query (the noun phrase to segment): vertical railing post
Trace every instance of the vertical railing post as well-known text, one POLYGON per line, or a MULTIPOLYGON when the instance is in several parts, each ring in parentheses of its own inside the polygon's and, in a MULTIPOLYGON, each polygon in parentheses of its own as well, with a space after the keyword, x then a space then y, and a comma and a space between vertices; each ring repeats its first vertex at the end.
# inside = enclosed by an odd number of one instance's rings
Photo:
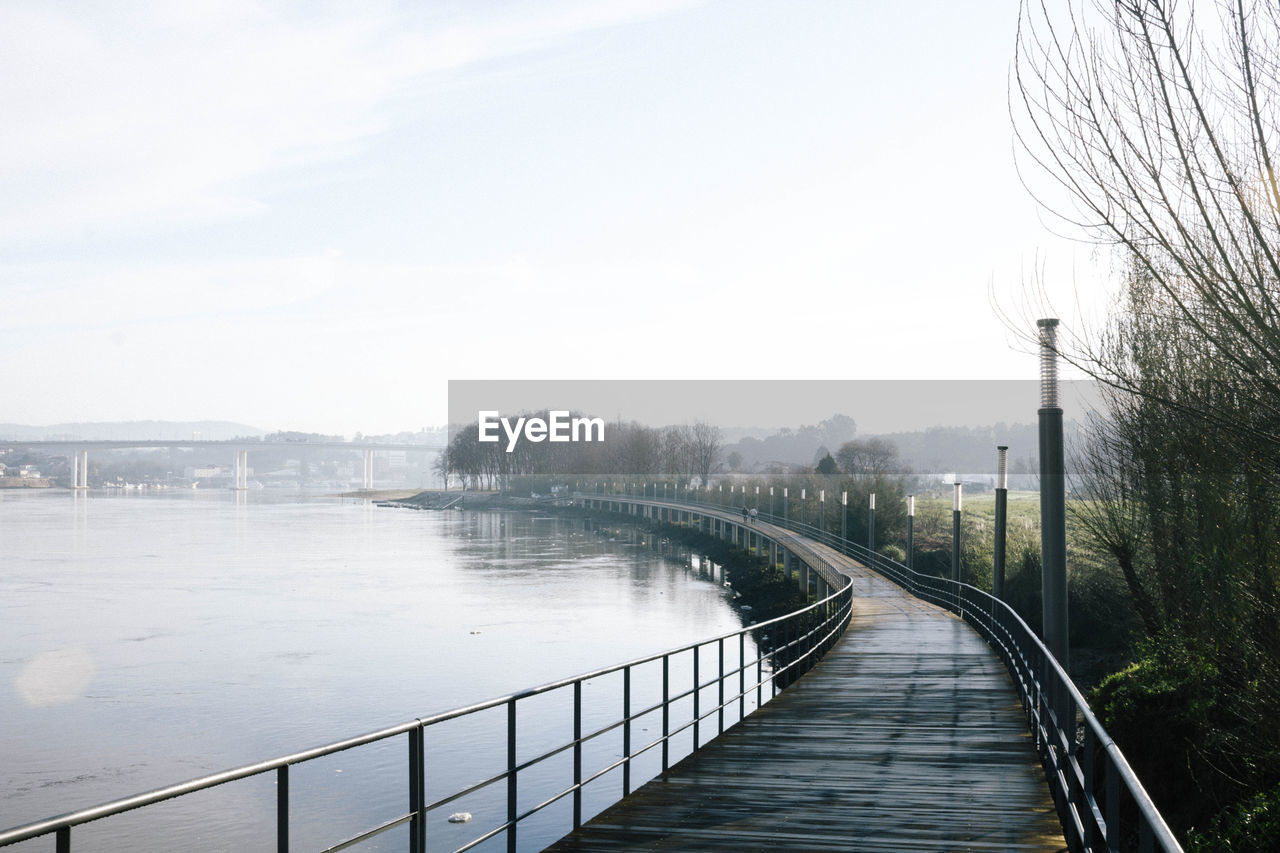
POLYGON ((699 654, 700 648, 696 645, 692 648, 693 658, 693 752, 700 748, 699 736, 700 718, 699 654))
POLYGON ((70 853, 71 849, 71 827, 62 827, 56 830, 55 841, 55 849, 56 853, 70 853))
POLYGON ((1108 753, 1105 757, 1105 768, 1106 804, 1105 813, 1107 840, 1108 853, 1119 853, 1121 836, 1120 825, 1120 788, 1117 768, 1112 757, 1108 753))
POLYGON ((762 655, 759 646, 757 646, 756 654, 757 702, 757 709, 762 706, 762 655))
POLYGON ((1083 843, 1086 850, 1092 851, 1096 835, 1095 800, 1095 769, 1094 754, 1096 746, 1096 740, 1091 726, 1084 726, 1084 739, 1081 760, 1081 766, 1084 785, 1081 814, 1084 819, 1084 834, 1083 843))
POLYGON ((624 711, 623 744, 625 762, 623 766, 623 792, 626 797, 631 791, 631 691, 631 667, 627 665, 624 669, 623 680, 623 699, 624 711))
POLYGON ((663 701, 662 712, 662 769, 664 773, 669 767, 669 733, 670 729, 669 710, 670 701, 669 682, 669 655, 664 654, 662 660, 663 701))
POLYGON ((517 853, 517 796, 518 792, 517 781, 517 725, 516 700, 512 699, 508 702, 507 723, 507 754, 508 762, 507 785, 507 828, 506 833, 508 853, 517 853))
POLYGON ((725 660, 724 639, 722 636, 718 642, 719 671, 718 686, 718 734, 722 734, 724 730, 724 684, 725 674, 724 670, 725 660))
POLYGON ((575 829, 581 826, 582 806, 582 742, 582 681, 575 681, 574 685, 573 748, 573 783, 575 787, 573 799, 573 820, 575 829))
POLYGON ((739 633, 739 664, 738 668, 739 680, 739 721, 743 720, 745 716, 745 631, 739 633))
POLYGON ((410 730, 408 739, 409 759, 409 805, 412 816, 409 827, 410 833, 410 850, 414 853, 425 853, 426 847, 425 778, 424 728, 420 725, 410 730))
POLYGON ((277 769, 277 853, 288 853, 289 847, 289 765, 283 765, 277 769))

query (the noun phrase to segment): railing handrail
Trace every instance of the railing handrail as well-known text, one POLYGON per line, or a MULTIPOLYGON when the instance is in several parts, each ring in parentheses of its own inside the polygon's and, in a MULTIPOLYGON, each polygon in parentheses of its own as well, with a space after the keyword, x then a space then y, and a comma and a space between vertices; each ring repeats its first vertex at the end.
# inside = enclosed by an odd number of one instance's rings
MULTIPOLYGON (((1064 689, 1081 716, 1082 720, 1115 765, 1121 781, 1128 790, 1137 808, 1150 827, 1156 841, 1166 850, 1181 853, 1182 849, 1122 752, 1092 711, 1083 695, 1057 659, 1016 611, 1006 602, 970 584, 916 571, 889 557, 815 526, 771 513, 760 512, 757 507, 757 519, 781 527, 803 533, 818 542, 864 560, 868 567, 915 595, 914 587, 923 579, 952 585, 976 595, 991 607, 1000 609, 1004 618, 1013 620, 1036 651, 1041 653, 1043 662, 1059 689, 1064 689), (894 571, 907 577, 909 584, 905 584, 877 563, 890 565, 894 571)), ((725 515, 740 513, 742 508, 690 500, 682 501, 624 495, 586 493, 588 497, 713 510, 725 515)), ((1060 734, 1068 733, 1059 726, 1060 734)), ((1074 742, 1074 730, 1069 733, 1074 742)))
MULTIPOLYGON (((9 828, 0 831, 0 846, 5 846, 231 782, 251 777, 343 751, 479 712, 509 705, 515 702, 604 676, 676 656, 787 621, 794 620, 828 605, 849 591, 852 580, 845 576, 846 583, 829 595, 781 616, 680 646, 464 706, 435 713, 338 741, 313 747, 285 755, 208 774, 185 781, 9 828)), ((687 694, 670 698, 674 702, 687 694)), ((822 560, 815 553, 813 559, 822 560)))

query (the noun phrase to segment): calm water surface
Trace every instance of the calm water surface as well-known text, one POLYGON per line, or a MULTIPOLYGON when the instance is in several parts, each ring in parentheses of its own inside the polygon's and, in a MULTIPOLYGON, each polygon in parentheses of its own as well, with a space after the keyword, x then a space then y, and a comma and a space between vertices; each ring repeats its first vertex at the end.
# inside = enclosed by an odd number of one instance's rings
MULTIPOLYGON (((410 512, 332 498, 207 491, 116 494, 0 491, 0 829, 336 740, 737 629, 742 623, 719 585, 635 541, 611 541, 579 521, 522 513, 410 512)), ((274 849, 274 781, 270 774, 76 829, 73 849, 274 849)), ((400 738, 293 769, 291 814, 296 850, 321 848, 405 811, 405 745, 400 738)), ((503 769, 506 719, 499 712, 428 735, 428 796, 503 769)), ((432 849, 503 816, 502 791, 483 793, 432 816, 432 849), (461 829, 442 820, 451 808, 473 810, 477 821, 461 829)), ((568 736, 571 724, 564 698, 550 697, 521 709, 521 757, 568 736)), ((621 686, 606 679, 586 689, 601 721, 618 710, 621 686)), ((562 833, 563 809, 522 836, 521 848, 534 849, 562 833)), ((521 777, 522 806, 538 802, 539 774, 564 782, 564 762, 521 777)), ((391 833, 360 849, 403 849, 403 834, 391 833)), ((660 729, 642 721, 634 737, 647 743, 660 729)), ((595 747, 606 757, 620 748, 607 738, 595 747)), ((652 671, 635 675, 637 687, 661 677, 652 671)), ((8 848, 52 850, 51 840, 8 848)))

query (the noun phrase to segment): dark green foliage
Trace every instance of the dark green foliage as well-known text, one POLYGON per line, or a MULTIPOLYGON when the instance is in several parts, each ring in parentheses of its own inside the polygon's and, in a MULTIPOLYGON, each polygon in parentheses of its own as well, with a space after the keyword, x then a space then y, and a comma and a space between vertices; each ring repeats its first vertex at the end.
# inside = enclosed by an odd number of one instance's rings
MULTIPOLYGON (((1144 641, 1138 662, 1106 679, 1094 692, 1090 704, 1125 754, 1174 831, 1181 834, 1193 827, 1210 825, 1216 815, 1222 818, 1213 824, 1225 832, 1230 819, 1220 814, 1280 780, 1275 722, 1280 709, 1275 706, 1274 687, 1258 677, 1253 663, 1214 649, 1206 649, 1186 637, 1169 635, 1144 641)), ((1246 847, 1223 847, 1230 850, 1274 849, 1246 847)))
POLYGON ((1191 826, 1208 820, 1231 799, 1227 791, 1204 791, 1203 786, 1216 778, 1212 762, 1221 756, 1221 744, 1213 742, 1222 718, 1217 686, 1220 675, 1213 663, 1177 641, 1148 644, 1142 658, 1127 668, 1106 678, 1093 692, 1090 702, 1097 716, 1121 748, 1173 831, 1182 834, 1191 826))
POLYGON ((1039 634, 1042 627, 1042 591, 1041 562, 1039 550, 1027 548, 1018 553, 1009 553, 1006 565, 1005 600, 1022 618, 1032 630, 1039 634))
POLYGON ((1260 793, 1218 814, 1204 831, 1194 830, 1188 835, 1187 853, 1265 853, 1280 849, 1280 785, 1260 793))

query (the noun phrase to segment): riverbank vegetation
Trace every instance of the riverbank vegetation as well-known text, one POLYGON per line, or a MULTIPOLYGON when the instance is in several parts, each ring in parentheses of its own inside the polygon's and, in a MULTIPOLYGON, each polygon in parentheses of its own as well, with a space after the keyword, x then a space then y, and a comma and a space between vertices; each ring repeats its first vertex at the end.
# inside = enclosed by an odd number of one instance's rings
POLYGON ((1133 664, 1107 678, 1093 695, 1096 708, 1174 830, 1196 851, 1276 850, 1280 795, 1280 481, 1280 181, 1275 173, 1280 125, 1280 15, 1272 3, 1232 2, 1198 5, 1140 1, 1077 7, 1022 4, 1012 96, 1025 178, 1060 221, 1111 254, 1118 295, 1107 320, 1061 342, 1062 356, 1110 390, 1081 457, 1081 498, 1073 521, 1101 558, 1113 565, 1140 625, 1133 664))

